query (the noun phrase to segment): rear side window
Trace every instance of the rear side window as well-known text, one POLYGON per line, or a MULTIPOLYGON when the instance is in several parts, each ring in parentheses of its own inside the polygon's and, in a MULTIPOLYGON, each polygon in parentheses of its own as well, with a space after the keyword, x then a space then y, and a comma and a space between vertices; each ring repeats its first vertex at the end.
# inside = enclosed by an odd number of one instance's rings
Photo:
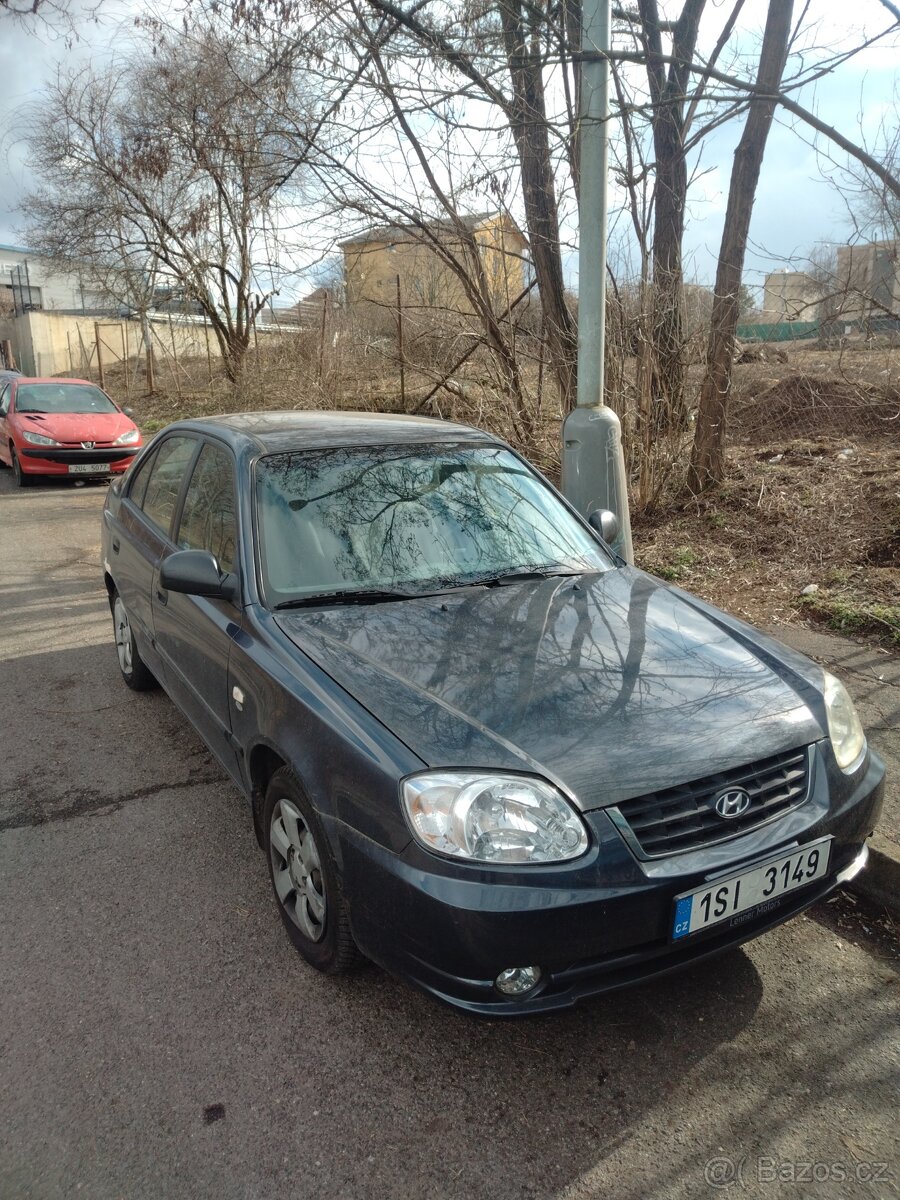
POLYGON ((198 549, 210 551, 216 557, 222 572, 233 572, 236 559, 236 529, 234 491, 234 467, 230 455, 220 447, 208 443, 203 446, 193 471, 186 493, 176 541, 180 549, 198 549))
POLYGON ((147 517, 165 533, 169 531, 185 473, 196 448, 196 438, 174 436, 167 439, 160 445, 150 472, 144 495, 140 505, 147 517))
POLYGON ((156 453, 154 450, 144 458, 129 471, 130 485, 129 497, 136 506, 142 507, 156 453))

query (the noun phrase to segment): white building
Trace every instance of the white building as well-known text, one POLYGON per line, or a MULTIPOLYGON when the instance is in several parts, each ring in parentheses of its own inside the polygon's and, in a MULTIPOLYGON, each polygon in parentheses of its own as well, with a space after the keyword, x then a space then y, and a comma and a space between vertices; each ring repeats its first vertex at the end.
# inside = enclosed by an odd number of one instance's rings
POLYGON ((77 275, 62 273, 44 256, 26 248, 0 244, 0 299, 3 311, 22 313, 26 311, 49 310, 78 313, 96 311, 109 306, 89 285, 83 285, 77 275))

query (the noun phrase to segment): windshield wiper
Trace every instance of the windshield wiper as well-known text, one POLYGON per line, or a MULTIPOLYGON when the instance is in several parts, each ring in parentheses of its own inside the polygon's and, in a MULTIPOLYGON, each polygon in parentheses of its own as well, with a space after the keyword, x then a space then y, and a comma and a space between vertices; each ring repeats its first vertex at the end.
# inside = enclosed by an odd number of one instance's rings
POLYGON ((398 589, 372 589, 370 590, 339 590, 298 597, 277 603, 273 607, 275 611, 297 608, 339 604, 360 604, 407 600, 435 594, 428 592, 421 592, 398 589))
POLYGON ((273 611, 330 605, 361 604, 408 600, 438 596, 475 587, 492 587, 557 577, 569 577, 576 578, 592 572, 589 568, 583 570, 551 569, 537 569, 512 571, 479 579, 469 580, 448 580, 439 587, 423 591, 400 589, 335 590, 298 597, 276 603, 273 607, 273 611))
POLYGON ((590 569, 576 570, 550 568, 546 569, 530 569, 510 571, 472 581, 472 586, 501 586, 521 582, 527 582, 558 577, 579 577, 584 574, 590 573, 590 569))

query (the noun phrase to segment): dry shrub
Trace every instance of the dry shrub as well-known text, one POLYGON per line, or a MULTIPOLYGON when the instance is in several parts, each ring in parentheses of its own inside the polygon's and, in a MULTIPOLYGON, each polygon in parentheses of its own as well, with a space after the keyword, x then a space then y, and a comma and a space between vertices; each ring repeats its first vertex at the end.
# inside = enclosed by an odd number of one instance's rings
POLYGON ((472 320, 462 315, 438 309, 410 309, 404 313, 404 361, 413 368, 442 374, 451 369, 460 357, 480 336, 472 320))

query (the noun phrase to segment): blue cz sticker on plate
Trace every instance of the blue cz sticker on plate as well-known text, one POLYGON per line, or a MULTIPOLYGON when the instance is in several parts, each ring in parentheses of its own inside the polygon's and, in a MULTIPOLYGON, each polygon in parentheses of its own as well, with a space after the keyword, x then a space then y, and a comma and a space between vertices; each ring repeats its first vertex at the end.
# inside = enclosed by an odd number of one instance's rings
POLYGON ((673 940, 687 935, 690 930, 692 904, 693 896, 686 896, 678 900, 676 905, 675 912, 673 934, 673 940))

